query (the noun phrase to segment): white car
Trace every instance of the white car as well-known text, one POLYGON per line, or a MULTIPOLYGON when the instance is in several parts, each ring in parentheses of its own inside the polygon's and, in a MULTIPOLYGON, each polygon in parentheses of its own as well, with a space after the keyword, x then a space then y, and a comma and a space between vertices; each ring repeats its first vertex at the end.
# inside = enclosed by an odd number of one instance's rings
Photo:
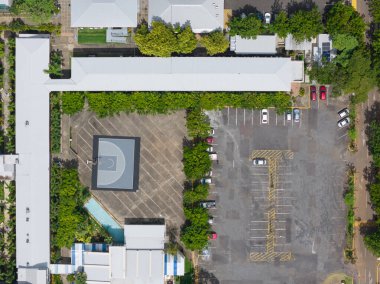
POLYGON ((213 146, 209 146, 206 151, 210 153, 214 152, 214 150, 213 146))
POLYGON ((217 154, 215 153, 210 153, 209 155, 210 159, 214 161, 218 160, 217 154))
POLYGON ((345 108, 341 110, 338 112, 339 117, 342 118, 343 118, 349 115, 349 109, 345 108))
POLYGON ((253 159, 253 162, 252 162, 254 166, 265 166, 267 163, 266 159, 262 158, 257 158, 253 159))
POLYGON ((262 109, 261 112, 261 123, 264 124, 268 124, 268 110, 266 109, 262 109))
POLYGON ((339 121, 338 122, 338 127, 341 128, 348 126, 350 122, 350 118, 349 117, 345 117, 347 118, 342 119, 339 121))
POLYGON ((212 182, 212 178, 210 177, 206 178, 202 178, 201 181, 202 184, 211 184, 212 182))
POLYGON ((268 12, 267 11, 264 15, 265 20, 265 24, 270 24, 271 18, 271 14, 268 12))

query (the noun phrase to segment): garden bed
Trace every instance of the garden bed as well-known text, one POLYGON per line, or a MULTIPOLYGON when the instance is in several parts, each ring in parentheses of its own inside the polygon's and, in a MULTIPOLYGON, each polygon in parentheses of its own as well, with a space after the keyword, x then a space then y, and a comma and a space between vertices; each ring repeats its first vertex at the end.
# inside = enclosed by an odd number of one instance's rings
POLYGON ((78 30, 78 43, 81 44, 102 44, 106 43, 106 30, 105 28, 101 29, 95 29, 83 28, 78 30))

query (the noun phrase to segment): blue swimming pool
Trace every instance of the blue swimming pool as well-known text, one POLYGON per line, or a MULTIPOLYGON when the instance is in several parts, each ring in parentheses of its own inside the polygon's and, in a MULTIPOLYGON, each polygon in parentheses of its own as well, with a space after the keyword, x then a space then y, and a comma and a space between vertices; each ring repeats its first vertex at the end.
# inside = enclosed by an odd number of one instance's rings
POLYGON ((117 223, 107 211, 105 211, 103 207, 93 198, 91 198, 84 206, 95 219, 107 230, 112 237, 114 243, 120 244, 124 244, 124 231, 122 227, 117 223))

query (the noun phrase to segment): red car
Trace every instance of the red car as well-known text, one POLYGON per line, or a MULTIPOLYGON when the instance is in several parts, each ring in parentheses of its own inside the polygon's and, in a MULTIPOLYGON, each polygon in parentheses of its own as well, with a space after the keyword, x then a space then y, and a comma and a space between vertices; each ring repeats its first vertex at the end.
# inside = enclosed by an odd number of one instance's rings
POLYGON ((217 237, 217 233, 214 232, 209 235, 209 239, 213 240, 217 239, 218 235, 217 237))
POLYGON ((326 100, 326 87, 324 86, 320 86, 319 90, 320 96, 320 100, 326 100))
POLYGON ((317 97, 316 87, 314 86, 310 86, 310 97, 312 101, 316 101, 317 97))
POLYGON ((208 137, 205 139, 206 143, 210 144, 214 143, 214 137, 210 137, 212 136, 208 137))

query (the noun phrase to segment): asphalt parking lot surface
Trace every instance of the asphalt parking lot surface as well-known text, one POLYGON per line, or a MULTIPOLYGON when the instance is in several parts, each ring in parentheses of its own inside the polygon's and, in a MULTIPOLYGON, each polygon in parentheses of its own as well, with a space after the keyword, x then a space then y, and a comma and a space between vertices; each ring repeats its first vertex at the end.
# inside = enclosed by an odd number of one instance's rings
POLYGON ((213 181, 210 198, 216 200, 217 204, 216 208, 209 211, 214 217, 213 230, 217 232, 219 239, 210 241, 209 247, 211 252, 210 259, 200 259, 201 274, 202 283, 256 283, 260 284, 289 283, 301 284, 310 283, 322 283, 329 273, 346 270, 343 261, 343 256, 345 229, 345 208, 343 198, 346 165, 347 129, 337 129, 337 111, 346 106, 342 103, 312 102, 312 109, 301 111, 300 123, 286 121, 283 113, 279 115, 273 110, 269 109, 269 124, 262 124, 259 110, 229 109, 208 113, 215 130, 215 150, 218 154, 218 162, 213 165, 213 181), (278 253, 291 253, 291 261, 280 261, 277 257, 269 261, 250 261, 250 253, 265 252, 268 232, 268 189, 269 185, 268 166, 253 166, 249 157, 253 150, 292 150, 292 159, 285 159, 279 162, 277 172, 278 181, 276 188, 275 240, 274 251, 278 253))
POLYGON ((92 172, 91 165, 87 164, 87 159, 92 159, 93 135, 127 136, 134 137, 141 137, 140 150, 139 190, 135 192, 106 190, 91 190, 91 192, 116 219, 120 224, 124 224, 124 218, 165 218, 167 224, 178 228, 184 221, 182 205, 182 196, 184 176, 182 169, 182 147, 183 139, 186 133, 185 122, 185 111, 180 111, 170 115, 161 115, 149 116, 133 114, 122 114, 106 118, 99 118, 93 113, 84 111, 71 118, 72 148, 77 154, 79 165, 79 172, 82 183, 91 188, 91 176, 92 172))

